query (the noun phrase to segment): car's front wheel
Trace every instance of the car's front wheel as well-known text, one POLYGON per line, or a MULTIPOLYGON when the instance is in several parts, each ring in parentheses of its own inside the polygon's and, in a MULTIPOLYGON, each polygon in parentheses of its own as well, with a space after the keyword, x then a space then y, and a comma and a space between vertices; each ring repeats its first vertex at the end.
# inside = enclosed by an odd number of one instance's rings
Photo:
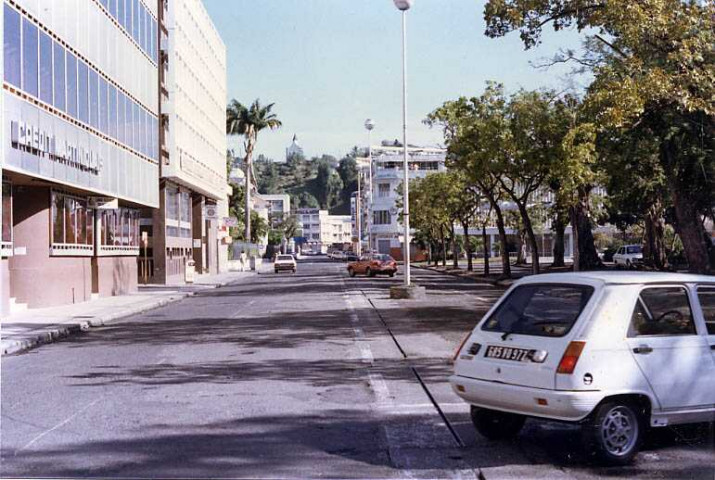
POLYGON ((513 438, 519 433, 523 426, 525 421, 525 417, 521 415, 498 411, 472 406, 471 409, 471 419, 477 431, 485 437, 491 440, 501 440, 513 438))
POLYGON ((395 276, 395 272, 390 272, 389 275, 390 277, 394 277, 395 276))
POLYGON ((630 463, 637 453, 642 439, 643 428, 639 409, 630 403, 618 401, 607 401, 599 406, 593 414, 589 422, 583 426, 584 441, 588 450, 595 453, 602 462, 612 465, 624 465, 630 463))
POLYGON ((349 268, 348 271, 350 277, 355 277, 356 274, 354 269, 353 268, 349 268))
POLYGON ((371 277, 375 276, 374 275, 374 272, 368 267, 366 270, 366 276, 371 277))

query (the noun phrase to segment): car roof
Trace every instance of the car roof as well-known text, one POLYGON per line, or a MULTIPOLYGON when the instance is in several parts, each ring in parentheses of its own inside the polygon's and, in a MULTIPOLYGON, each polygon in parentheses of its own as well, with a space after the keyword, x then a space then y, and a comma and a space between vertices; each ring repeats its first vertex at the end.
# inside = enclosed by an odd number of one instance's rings
POLYGON ((693 274, 662 272, 630 272, 608 271, 589 271, 585 272, 577 272, 555 273, 527 276, 518 281, 519 284, 533 283, 589 283, 598 282, 604 284, 640 284, 663 283, 708 283, 715 284, 715 276, 693 274))

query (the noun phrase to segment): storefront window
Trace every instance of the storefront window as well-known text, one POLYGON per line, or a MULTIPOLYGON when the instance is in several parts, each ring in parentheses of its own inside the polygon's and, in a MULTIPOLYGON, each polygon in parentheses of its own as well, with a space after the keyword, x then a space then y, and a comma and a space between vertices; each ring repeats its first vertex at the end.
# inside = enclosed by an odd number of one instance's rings
POLYGON ((29 20, 23 18, 23 39, 22 43, 23 47, 23 59, 22 63, 23 71, 23 90, 32 95, 38 96, 38 31, 36 26, 29 20))
POLYGON ((53 79, 52 60, 52 41, 48 35, 43 32, 40 32, 40 60, 39 64, 40 70, 40 99, 48 104, 52 104, 53 79))
POLYGON ((11 84, 19 88, 21 87, 21 21, 20 14, 6 3, 4 3, 4 79, 11 84))
MULTIPOLYGON (((99 240, 100 246, 99 255, 123 255, 127 254, 134 255, 138 253, 139 247, 139 242, 137 237, 131 233, 139 229, 139 211, 135 209, 123 208, 113 210, 102 210, 100 214, 100 228, 102 233, 99 240)), ((92 233, 88 231, 88 239, 92 233)))
POLYGON ((53 105, 60 110, 66 111, 65 92, 65 55, 64 48, 56 42, 53 42, 54 56, 54 100, 53 105))
POLYGON ((87 199, 59 192, 52 191, 52 209, 51 213, 52 225, 51 251, 53 255, 93 255, 93 236, 88 235, 88 227, 91 223, 93 216, 87 204, 87 199))

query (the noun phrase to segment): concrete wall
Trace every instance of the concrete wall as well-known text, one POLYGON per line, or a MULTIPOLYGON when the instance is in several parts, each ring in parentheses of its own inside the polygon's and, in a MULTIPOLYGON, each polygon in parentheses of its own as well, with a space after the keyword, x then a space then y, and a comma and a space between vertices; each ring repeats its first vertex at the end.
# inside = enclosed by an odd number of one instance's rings
POLYGON ((91 257, 51 257, 49 253, 50 225, 50 193, 47 187, 15 187, 14 192, 14 241, 15 255, 9 259, 10 297, 14 297, 17 303, 25 303, 31 308, 43 307, 87 301, 91 298, 92 278, 91 257), (26 249, 25 254, 18 254, 18 249, 26 249))
POLYGON ((100 296, 109 296, 120 295, 137 291, 138 267, 137 258, 133 256, 123 256, 119 257, 95 257, 97 267, 96 271, 97 279, 97 289, 100 296))
POLYGON ((9 260, 3 257, 0 261, 0 316, 4 316, 9 314, 10 281, 9 264, 9 260))

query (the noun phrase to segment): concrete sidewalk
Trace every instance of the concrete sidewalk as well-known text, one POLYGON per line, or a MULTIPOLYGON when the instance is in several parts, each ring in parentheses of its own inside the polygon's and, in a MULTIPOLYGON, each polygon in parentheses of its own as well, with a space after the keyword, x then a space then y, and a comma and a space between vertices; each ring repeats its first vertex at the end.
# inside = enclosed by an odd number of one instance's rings
POLYGON ((7 355, 21 352, 66 336, 112 323, 117 320, 167 305, 203 290, 215 288, 243 280, 255 276, 256 272, 229 272, 216 275, 200 275, 196 277, 194 284, 168 285, 140 285, 138 292, 121 296, 105 297, 77 304, 37 309, 31 309, 13 314, 2 319, 0 323, 0 355, 7 355))

